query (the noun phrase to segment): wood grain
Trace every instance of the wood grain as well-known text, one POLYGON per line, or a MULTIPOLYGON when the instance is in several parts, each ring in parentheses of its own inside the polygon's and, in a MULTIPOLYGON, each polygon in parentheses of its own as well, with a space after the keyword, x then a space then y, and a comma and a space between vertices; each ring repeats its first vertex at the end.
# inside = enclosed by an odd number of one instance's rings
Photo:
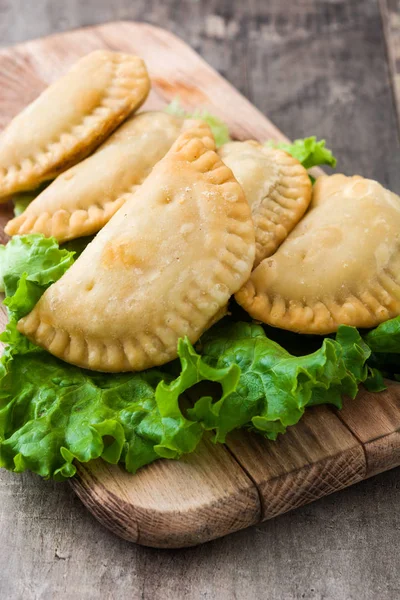
POLYGON ((262 520, 266 520, 308 503, 360 481, 366 477, 366 463, 363 448, 359 442, 328 408, 320 407, 308 410, 297 426, 290 427, 285 435, 278 438, 277 442, 272 442, 252 433, 233 432, 227 442, 228 447, 244 469, 251 477, 259 489, 262 502, 262 520))
POLYGON ((97 48, 104 48, 137 53, 145 60, 152 82, 152 91, 143 108, 150 110, 162 108, 177 96, 187 109, 202 107, 209 110, 229 123, 232 136, 238 139, 252 138, 265 139, 287 139, 275 126, 188 46, 169 32, 150 25, 121 22, 45 38, 0 51, 1 68, 0 85, 8 91, 0 97, 0 127, 2 127, 30 101, 81 57, 97 48), (29 93, 21 92, 20 80, 29 89, 29 93), (163 52, 168 54, 168 60, 160 60, 163 52))
MULTIPOLYGON (((130 544, 110 534, 87 512, 66 484, 52 484, 27 473, 20 477, 4 471, 0 473, 0 597, 10 600, 70 600, 72 596, 81 600, 103 599, 156 600, 257 598, 303 600, 359 600, 392 600, 399 596, 398 563, 400 516, 398 509, 398 470, 391 471, 258 526, 193 549, 164 552, 130 544)), ((376 0, 326 1, 238 0, 163 0, 85 0, 0 0, 0 45, 6 45, 80 26, 120 19, 142 19, 169 29, 185 39, 290 137, 316 133, 334 147, 343 170, 371 175, 399 192, 398 143, 379 12, 376 0)))
POLYGON ((380 0, 380 3, 386 40, 390 72, 392 80, 394 99, 397 110, 398 125, 400 129, 400 0, 380 0))
POLYGON ((178 461, 159 461, 141 470, 134 477, 118 466, 107 465, 101 459, 79 467, 78 477, 71 482, 73 488, 85 504, 104 525, 122 537, 149 546, 173 548, 195 545, 260 522, 260 504, 257 489, 228 451, 221 445, 216 446, 205 436, 195 453, 184 457, 178 461))
POLYGON ((400 464, 400 385, 386 380, 387 390, 378 394, 370 393, 365 390, 352 402, 347 402, 338 416, 341 420, 363 445, 366 456, 367 467, 365 476, 369 477, 400 464))

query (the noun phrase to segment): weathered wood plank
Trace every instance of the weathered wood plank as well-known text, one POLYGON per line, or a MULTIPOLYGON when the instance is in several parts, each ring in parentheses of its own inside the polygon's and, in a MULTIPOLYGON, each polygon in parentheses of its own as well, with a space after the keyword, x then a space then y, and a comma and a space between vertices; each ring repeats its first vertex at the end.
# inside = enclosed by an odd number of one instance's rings
POLYGON ((400 193, 399 144, 392 95, 388 74, 385 45, 377 2, 367 0, 316 2, 305 0, 301 2, 293 2, 290 10, 282 11, 277 3, 265 3, 257 9, 259 31, 248 40, 249 98, 283 131, 290 137, 302 137, 313 132, 326 138, 338 158, 338 169, 346 174, 360 174, 375 179, 400 193), (375 152, 371 152, 373 144, 375 152))
POLYGON ((393 382, 387 381, 387 390, 378 394, 370 393, 364 390, 354 401, 345 403, 344 407, 338 414, 340 419, 363 445, 366 455, 367 470, 365 476, 369 477, 400 464, 400 386, 393 382))
POLYGON ((206 436, 199 445, 196 452, 177 461, 158 461, 140 471, 133 477, 120 467, 108 465, 101 459, 78 467, 78 477, 71 481, 72 487, 101 523, 122 537, 145 545, 168 548, 195 545, 260 522, 261 508, 257 489, 228 451, 221 445, 215 446, 206 436))
POLYGON ((396 104, 399 132, 400 135, 400 0, 380 0, 380 5, 381 9, 388 54, 389 64, 392 80, 394 99, 396 104))
POLYGON ((256 434, 245 432, 233 432, 227 441, 227 445, 241 465, 257 485, 262 501, 262 519, 266 520, 332 493, 362 480, 366 475, 366 464, 364 452, 361 444, 327 407, 319 407, 308 411, 296 426, 288 428, 287 433, 275 442, 271 442, 256 434))

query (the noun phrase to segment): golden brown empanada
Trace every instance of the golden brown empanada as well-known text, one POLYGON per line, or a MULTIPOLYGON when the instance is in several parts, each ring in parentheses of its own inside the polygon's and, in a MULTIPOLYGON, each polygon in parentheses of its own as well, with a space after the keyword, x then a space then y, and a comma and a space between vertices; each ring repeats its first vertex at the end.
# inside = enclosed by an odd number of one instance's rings
POLYGON ((181 134, 168 153, 154 168, 143 184, 125 203, 61 279, 47 290, 30 314, 19 321, 18 329, 36 343, 66 361, 90 369, 115 372, 140 370, 167 362, 176 357, 178 339, 187 335, 193 343, 214 320, 231 295, 240 288, 250 275, 255 253, 254 231, 249 207, 240 186, 215 152, 215 143, 208 125, 200 121, 187 121, 181 134))
POLYGON ((162 112, 145 112, 132 117, 121 126, 94 154, 61 175, 34 200, 22 214, 9 222, 4 230, 9 235, 36 233, 42 233, 48 237, 53 236, 60 242, 93 234, 100 230, 123 204, 127 198, 145 179, 153 167, 167 152, 179 135, 184 119, 162 112))
POLYGON ((338 174, 330 177, 326 176, 319 177, 314 187, 312 203, 308 212, 273 256, 264 260, 253 272, 249 281, 236 295, 236 299, 251 316, 270 325, 302 333, 326 334, 335 331, 341 323, 358 327, 373 327, 386 320, 400 314, 400 198, 374 181, 357 176, 349 177, 338 174))
POLYGON ((266 147, 255 141, 225 143, 219 150, 219 154, 242 186, 251 208, 255 228, 256 242, 256 252, 255 267, 264 258, 273 254, 304 214, 311 200, 311 194, 312 186, 306 170, 299 161, 284 151, 266 147))
POLYGON ((78 61, 66 75, 49 87, 14 119, 0 136, 0 198, 4 198, 16 192, 35 188, 43 181, 51 179, 90 154, 129 114, 143 103, 150 89, 150 82, 143 60, 135 56, 102 50, 93 52, 78 61))

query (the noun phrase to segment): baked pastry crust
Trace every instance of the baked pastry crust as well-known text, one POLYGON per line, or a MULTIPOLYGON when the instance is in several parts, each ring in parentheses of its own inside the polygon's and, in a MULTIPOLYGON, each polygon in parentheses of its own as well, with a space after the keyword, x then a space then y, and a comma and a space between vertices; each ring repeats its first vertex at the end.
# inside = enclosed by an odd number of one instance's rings
POLYGON ((77 62, 66 75, 47 88, 37 99, 14 118, 0 136, 0 199, 4 201, 13 193, 36 188, 41 182, 52 179, 90 154, 127 116, 144 102, 150 90, 150 81, 143 60, 136 56, 102 50, 89 54, 77 62))
POLYGON ((377 182, 358 176, 349 177, 337 175, 319 177, 314 187, 312 203, 308 212, 273 256, 264 260, 253 272, 250 279, 236 295, 236 300, 252 317, 270 325, 301 333, 327 334, 336 331, 340 323, 362 328, 373 327, 400 314, 400 198, 384 188, 377 182))
POLYGON ((41 233, 48 237, 53 236, 61 243, 78 237, 92 235, 101 229, 124 203, 131 193, 135 191, 149 174, 156 163, 164 156, 178 136, 182 127, 183 119, 163 112, 144 112, 131 117, 98 148, 95 153, 61 175, 35 199, 30 204, 22 214, 7 223, 5 231, 9 236, 33 233, 41 233))
POLYGON ((214 140, 210 128, 203 121, 186 121, 181 135, 138 190, 125 203, 61 279, 46 291, 30 314, 19 321, 18 329, 35 343, 68 362, 90 369, 112 372, 141 370, 170 361, 177 356, 177 341, 185 335, 194 343, 221 313, 231 295, 240 288, 250 275, 255 253, 254 231, 249 207, 241 187, 216 153, 214 140))
POLYGON ((256 242, 256 250, 255 267, 264 259, 273 254, 304 214, 311 200, 312 187, 311 182, 306 170, 297 159, 282 150, 266 147, 255 141, 238 141, 226 144, 219 149, 219 154, 242 186, 251 208, 255 228, 256 242))

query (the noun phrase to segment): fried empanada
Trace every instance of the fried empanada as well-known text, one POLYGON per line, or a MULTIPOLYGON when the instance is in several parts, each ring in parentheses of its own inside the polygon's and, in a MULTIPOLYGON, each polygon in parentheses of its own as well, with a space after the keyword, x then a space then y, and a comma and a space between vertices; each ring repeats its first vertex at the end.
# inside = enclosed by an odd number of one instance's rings
POLYGON ((46 89, 36 100, 22 111, 8 126, 0 136, 0 199, 17 192, 35 188, 42 182, 53 178, 90 154, 129 114, 143 103, 150 89, 150 82, 143 60, 136 56, 102 50, 93 52, 78 61, 66 75, 46 89))
POLYGON ((176 357, 178 339, 186 335, 194 343, 226 305, 230 296, 241 287, 250 275, 255 253, 254 230, 249 207, 241 187, 215 152, 215 143, 208 125, 200 121, 186 121, 181 134, 165 157, 155 166, 147 179, 105 226, 63 277, 46 291, 30 314, 19 321, 18 329, 30 339, 62 359, 82 367, 108 372, 135 371, 162 364, 176 357))
POLYGON ((163 112, 145 112, 134 116, 122 125, 94 154, 61 175, 34 200, 21 215, 8 222, 5 230, 8 235, 35 233, 43 233, 46 237, 54 236, 60 243, 78 237, 92 235, 101 229, 124 203, 126 199, 146 178, 155 164, 164 156, 180 133, 184 120, 163 112))
POLYGON ((374 327, 384 321, 400 314, 400 198, 374 181, 357 176, 349 177, 338 175, 319 177, 314 187, 312 203, 308 212, 273 256, 264 260, 253 272, 249 281, 236 295, 237 302, 253 317, 270 325, 301 333, 327 334, 336 331, 340 323, 358 327, 374 327))
POLYGON ((311 200, 312 185, 306 170, 299 161, 284 151, 267 147, 253 141, 225 143, 219 150, 219 155, 232 172, 242 186, 251 208, 255 228, 256 242, 256 250, 255 267, 259 264, 261 260, 273 254, 304 214, 311 200))

